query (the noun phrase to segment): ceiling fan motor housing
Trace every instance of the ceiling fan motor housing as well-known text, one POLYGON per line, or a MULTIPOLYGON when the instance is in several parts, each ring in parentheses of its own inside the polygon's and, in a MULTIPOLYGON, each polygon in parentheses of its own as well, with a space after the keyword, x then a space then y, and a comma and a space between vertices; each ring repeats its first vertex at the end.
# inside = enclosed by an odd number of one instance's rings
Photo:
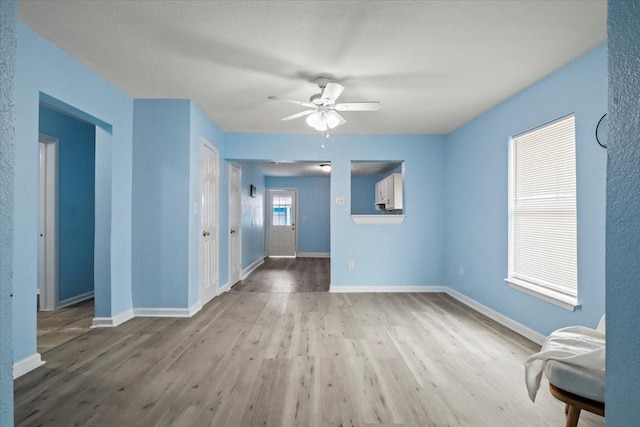
POLYGON ((315 81, 318 86, 322 89, 324 89, 329 82, 331 81, 330 79, 326 77, 320 76, 321 77, 317 77, 315 81))

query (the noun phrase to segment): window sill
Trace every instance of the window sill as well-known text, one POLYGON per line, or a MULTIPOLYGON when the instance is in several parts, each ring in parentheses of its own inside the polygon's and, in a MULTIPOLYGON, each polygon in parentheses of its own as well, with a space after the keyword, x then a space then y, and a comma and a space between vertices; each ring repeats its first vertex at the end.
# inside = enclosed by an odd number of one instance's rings
POLYGON ((406 215, 351 215, 353 222, 358 225, 397 225, 403 223, 406 215))
POLYGON ((534 285, 517 279, 509 278, 504 279, 511 288, 522 292, 558 306, 569 311, 573 312, 580 307, 575 297, 571 297, 549 289, 539 287, 534 285))

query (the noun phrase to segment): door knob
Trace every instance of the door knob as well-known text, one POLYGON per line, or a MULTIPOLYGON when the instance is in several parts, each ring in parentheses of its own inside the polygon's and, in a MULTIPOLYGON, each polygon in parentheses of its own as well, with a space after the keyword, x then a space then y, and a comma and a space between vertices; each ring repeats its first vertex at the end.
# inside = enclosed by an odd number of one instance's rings
POLYGON ((206 237, 210 235, 210 232, 206 230, 205 229, 202 233, 203 237, 206 237))
POLYGON ((230 232, 231 234, 235 234, 236 232, 236 230, 235 229, 231 229, 230 232))

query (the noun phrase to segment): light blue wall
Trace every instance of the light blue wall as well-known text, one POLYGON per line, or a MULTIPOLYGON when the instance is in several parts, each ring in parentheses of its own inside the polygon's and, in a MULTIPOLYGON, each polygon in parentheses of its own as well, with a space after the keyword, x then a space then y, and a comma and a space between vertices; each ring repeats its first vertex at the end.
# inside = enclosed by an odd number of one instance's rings
POLYGON ((216 149, 221 160, 219 189, 220 211, 220 284, 228 282, 228 240, 226 231, 228 227, 228 183, 227 162, 223 160, 224 152, 223 135, 214 123, 190 100, 149 99, 134 101, 133 250, 134 308, 189 308, 200 301, 201 155, 203 139, 216 149))
POLYGON ((133 193, 133 257, 132 261, 133 283, 133 305, 137 308, 188 308, 188 220, 190 211, 189 200, 190 126, 190 100, 157 100, 134 100, 133 193))
POLYGON ((245 268, 265 256, 265 178, 260 168, 251 162, 239 162, 242 172, 242 267, 245 268), (254 185, 256 188, 255 199, 249 196, 250 185, 254 185))
POLYGON ((562 326, 580 324, 595 327, 604 310, 605 212, 606 151, 595 142, 594 133, 596 124, 607 108, 606 46, 602 46, 506 101, 447 136, 446 165, 447 172, 446 187, 446 255, 446 282, 457 290, 483 304, 543 334, 547 334, 562 326), (503 280, 507 277, 508 245, 508 144, 509 137, 571 113, 575 113, 576 129, 578 236, 578 270, 579 302, 583 307, 573 313, 510 288, 503 280), (459 265, 464 266, 464 276, 459 275, 459 265))
POLYGON ((203 138, 218 151, 220 166, 219 185, 220 225, 219 265, 220 271, 219 282, 221 286, 227 283, 229 279, 228 200, 228 164, 225 160, 224 135, 219 129, 202 111, 198 106, 191 101, 190 106, 190 144, 191 148, 189 178, 189 189, 190 205, 189 223, 189 307, 193 306, 200 298, 200 269, 201 217, 200 210, 194 213, 193 204, 201 205, 201 151, 203 138))
POLYGON ((640 61, 640 2, 609 1, 608 20, 609 48, 609 71, 608 164, 607 189, 606 300, 607 310, 606 411, 607 426, 625 426, 638 425, 640 418, 640 302, 640 61))
POLYGON ((371 176, 351 176, 351 213, 360 215, 383 214, 383 212, 375 210, 375 199, 376 195, 375 186, 380 180, 384 179, 385 175, 375 175, 371 176))
POLYGON ((113 316, 132 308, 131 277, 132 146, 133 101, 129 97, 22 24, 18 25, 16 88, 16 141, 16 161, 14 215, 14 260, 13 337, 14 361, 18 361, 36 353, 36 308, 38 241, 38 127, 39 105, 44 98, 50 106, 52 99, 63 101, 56 107, 68 111, 73 107, 87 115, 83 118, 97 125, 96 132, 96 213, 95 270, 96 316, 113 316))
POLYGON ((331 286, 359 286, 374 285, 391 286, 414 285, 442 285, 444 281, 444 220, 445 180, 444 157, 445 153, 444 136, 434 135, 332 135, 331 140, 324 143, 326 148, 322 149, 317 135, 245 134, 226 133, 226 148, 228 158, 238 159, 320 161, 330 161, 332 165, 330 198, 331 202, 330 214, 331 268, 331 286), (370 226, 354 225, 350 215, 351 180, 350 169, 352 160, 371 161, 405 160, 405 212, 407 216, 403 224, 394 226, 370 226), (345 205, 337 205, 332 202, 339 196, 344 197, 345 205), (351 270, 346 269, 349 259, 355 261, 356 268, 351 270))
POLYGON ((307 253, 311 252, 320 253, 330 253, 330 176, 325 177, 265 177, 266 188, 290 188, 298 190, 298 209, 296 226, 298 233, 297 252, 307 253))
POLYGON ((0 67, 3 71, 0 75, 0 196, 2 202, 0 206, 0 426, 8 426, 13 425, 13 392, 12 369, 12 288, 11 278, 13 271, 12 263, 13 255, 13 219, 14 183, 15 127, 14 91, 16 60, 16 4, 14 0, 0 1, 0 67))
POLYGON ((39 112, 39 131, 58 138, 58 287, 58 303, 94 291, 94 245, 95 223, 95 126, 81 121, 41 105, 39 112))

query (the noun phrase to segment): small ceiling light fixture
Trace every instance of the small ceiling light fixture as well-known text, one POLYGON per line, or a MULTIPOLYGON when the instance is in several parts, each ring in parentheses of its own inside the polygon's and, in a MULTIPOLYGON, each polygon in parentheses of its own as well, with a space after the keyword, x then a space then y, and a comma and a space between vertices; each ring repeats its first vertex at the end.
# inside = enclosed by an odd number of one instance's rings
POLYGON ((329 164, 320 164, 320 167, 323 172, 330 172, 331 170, 331 165, 329 164))
POLYGON ((340 124, 340 119, 338 115, 335 111, 329 110, 325 110, 321 107, 320 109, 309 114, 306 120, 307 124, 318 131, 323 132, 327 131, 327 129, 332 129, 336 127, 340 124))

